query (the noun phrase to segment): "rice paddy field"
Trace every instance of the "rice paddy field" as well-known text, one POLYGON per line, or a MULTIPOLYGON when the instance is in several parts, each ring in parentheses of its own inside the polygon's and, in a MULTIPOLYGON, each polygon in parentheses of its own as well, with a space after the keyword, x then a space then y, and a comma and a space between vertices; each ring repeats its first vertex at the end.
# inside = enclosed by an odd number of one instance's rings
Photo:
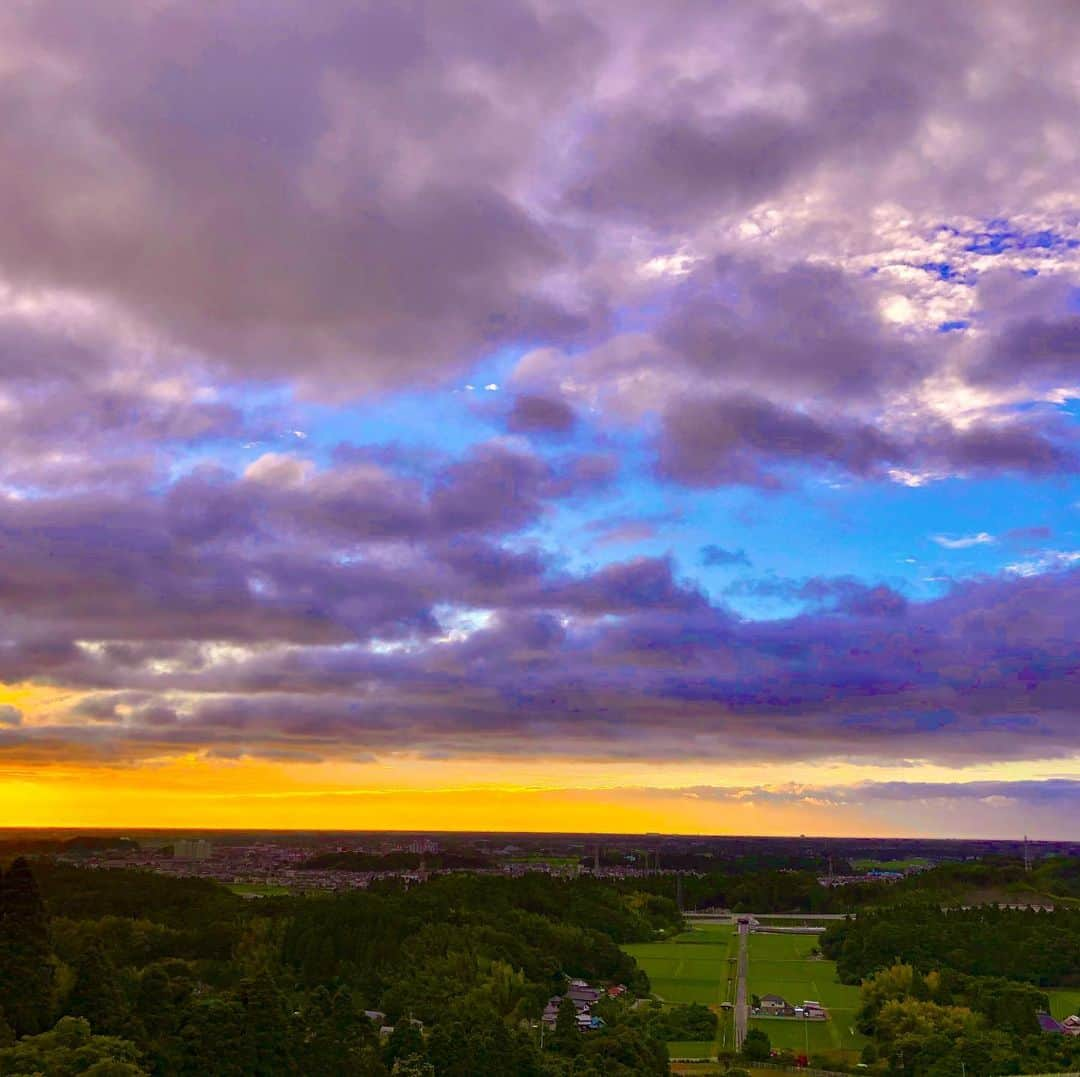
POLYGON ((820 1001, 831 1014, 827 1022, 810 1022, 773 1018, 751 1019, 751 1027, 759 1028, 768 1035, 773 1046, 809 1054, 819 1054, 838 1051, 859 1053, 867 1040, 853 1028, 860 997, 858 987, 842 985, 837 981, 834 962, 811 956, 819 941, 816 936, 755 934, 749 938, 749 991, 752 995, 777 994, 796 1005, 806 1000, 820 1001))
POLYGON ((702 1003, 714 1009, 720 1018, 716 1041, 673 1042, 668 1045, 671 1057, 692 1058, 711 1058, 718 1049, 729 1049, 734 1045, 731 1012, 721 1009, 721 1003, 734 1001, 737 939, 732 925, 697 925, 675 938, 661 942, 626 945, 625 949, 649 975, 653 993, 666 1003, 702 1003))
POLYGON ((1050 988, 1044 990, 1049 997, 1052 1015, 1059 1020, 1074 1014, 1080 1014, 1080 988, 1050 988))

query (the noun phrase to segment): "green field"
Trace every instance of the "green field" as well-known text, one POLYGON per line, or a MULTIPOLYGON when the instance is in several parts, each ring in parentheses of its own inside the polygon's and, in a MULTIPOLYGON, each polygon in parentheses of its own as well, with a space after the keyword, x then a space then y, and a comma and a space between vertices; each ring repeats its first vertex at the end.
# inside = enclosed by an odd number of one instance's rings
POLYGON ((907 858, 909 859, 889 860, 860 859, 851 861, 852 867, 857 871, 863 872, 872 870, 902 872, 910 868, 928 868, 932 866, 930 861, 922 858, 907 858))
POLYGON ((818 946, 820 940, 816 936, 752 934, 749 941, 749 992, 760 996, 767 993, 780 995, 794 1005, 810 999, 821 1002, 831 1014, 828 1022, 809 1022, 765 1018, 752 1020, 751 1024, 767 1033, 773 1046, 808 1053, 822 1053, 832 1051, 859 1051, 867 1040, 853 1029, 855 1013, 860 1003, 859 987, 841 985, 836 979, 834 963, 810 956, 810 951, 818 946))
POLYGON ((287 896, 291 891, 284 886, 272 884, 242 883, 227 884, 227 886, 235 894, 253 896, 287 896))
POLYGON ((1080 988, 1067 989, 1057 988, 1044 989, 1049 997, 1052 1015, 1059 1020, 1074 1014, 1080 1014, 1080 988))
POLYGON ((715 1057, 717 1048, 713 1041, 672 1041, 667 1044, 670 1058, 687 1058, 710 1059, 715 1057))
POLYGON ((666 1003, 702 1003, 717 1010, 719 1019, 717 1043, 670 1043, 668 1052, 675 1057, 711 1057, 719 1047, 731 1049, 733 1036, 731 1011, 720 1010, 720 1003, 734 1000, 735 957, 737 952, 737 938, 731 925, 699 925, 665 942, 633 944, 623 947, 648 974, 654 994, 666 1003))

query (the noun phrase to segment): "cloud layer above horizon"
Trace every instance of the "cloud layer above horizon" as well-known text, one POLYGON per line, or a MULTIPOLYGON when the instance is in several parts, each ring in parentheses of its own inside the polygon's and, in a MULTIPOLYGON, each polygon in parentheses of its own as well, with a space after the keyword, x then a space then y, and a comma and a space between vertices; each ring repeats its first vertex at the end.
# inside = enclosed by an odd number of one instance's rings
MULTIPOLYGON (((469 3, 111 3, 43 0, 0 10, 0 538, 0 786, 104 765, 120 776, 179 759, 200 760, 211 783, 233 762, 373 768, 445 761, 460 785, 472 765, 594 767, 648 801, 637 767, 655 764, 664 789, 740 789, 758 767, 761 789, 807 788, 822 819, 874 819, 882 801, 949 802, 957 830, 999 829, 1013 801, 1049 830, 1080 800, 1080 142, 1080 14, 1072 2, 875 2, 469 3), (925 782, 951 773, 964 793, 935 800, 925 782), (809 784, 793 772, 821 766, 844 773, 809 784)), ((721 813, 734 795, 700 795, 721 813)))

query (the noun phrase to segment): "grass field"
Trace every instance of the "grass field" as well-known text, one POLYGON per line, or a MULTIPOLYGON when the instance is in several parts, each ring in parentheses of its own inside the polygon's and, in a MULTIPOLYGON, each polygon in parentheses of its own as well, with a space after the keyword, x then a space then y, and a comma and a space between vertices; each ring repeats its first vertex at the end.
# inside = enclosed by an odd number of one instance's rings
POLYGON ((887 860, 861 859, 850 862, 856 871, 868 871, 873 870, 901 872, 914 867, 929 868, 932 862, 922 858, 907 858, 909 859, 887 860))
POLYGON ((701 1003, 716 1009, 719 1019, 716 1043, 675 1042, 668 1044, 672 1057, 711 1057, 719 1047, 730 1049, 733 1041, 732 1012, 720 1009, 720 1004, 734 999, 735 956, 737 951, 737 938, 731 925, 699 925, 686 932, 664 942, 634 944, 623 947, 648 974, 654 995, 668 1003, 701 1003))
POLYGON ((715 1057, 716 1051, 716 1044, 712 1041, 672 1041, 667 1044, 670 1058, 689 1058, 710 1059, 715 1057))
POLYGON ((854 1017, 859 1005, 859 988, 840 984, 836 979, 834 963, 810 956, 810 951, 817 947, 819 940, 813 936, 752 934, 749 943, 749 990, 751 994, 778 994, 794 1005, 810 999, 821 1002, 831 1013, 828 1022, 808 1022, 774 1019, 753 1019, 751 1025, 765 1031, 774 1046, 807 1053, 825 1053, 831 1051, 859 1052, 867 1040, 853 1029, 854 1017))
POLYGON ((729 981, 733 975, 733 968, 728 959, 735 956, 735 935, 729 925, 702 925, 664 942, 634 944, 623 947, 649 974, 653 992, 664 1001, 680 1003, 696 1002, 716 1006, 732 997, 729 981))
POLYGON ((1080 1014, 1080 989, 1049 988, 1045 990, 1050 999, 1051 1011, 1052 1015, 1059 1020, 1074 1014, 1080 1014))
POLYGON ((236 894, 252 896, 284 896, 290 893, 289 889, 283 886, 271 884, 257 884, 236 883, 227 884, 227 888, 236 894))

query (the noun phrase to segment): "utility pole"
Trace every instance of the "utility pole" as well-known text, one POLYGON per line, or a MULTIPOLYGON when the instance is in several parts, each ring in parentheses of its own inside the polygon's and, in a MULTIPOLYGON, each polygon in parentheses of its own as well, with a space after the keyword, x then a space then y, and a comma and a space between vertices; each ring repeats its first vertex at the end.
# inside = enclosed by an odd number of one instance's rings
POLYGON ((1025 872, 1030 872, 1032 867, 1031 860, 1031 856, 1029 846, 1028 837, 1025 833, 1024 838, 1024 862, 1025 872))

